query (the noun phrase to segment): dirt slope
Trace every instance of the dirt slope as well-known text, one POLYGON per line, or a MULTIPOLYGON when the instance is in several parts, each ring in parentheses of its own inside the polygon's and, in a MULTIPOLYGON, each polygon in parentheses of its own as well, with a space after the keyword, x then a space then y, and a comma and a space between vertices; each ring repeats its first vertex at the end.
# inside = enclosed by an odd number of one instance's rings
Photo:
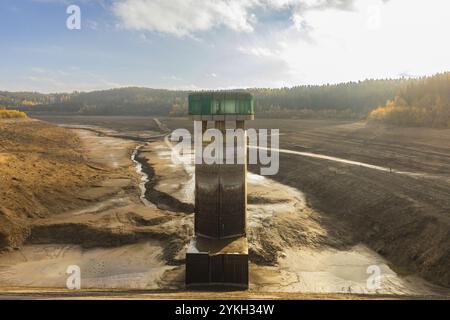
POLYGON ((102 175, 101 171, 92 167, 82 155, 80 142, 77 136, 70 131, 44 122, 26 119, 28 120, 0 120, 0 249, 20 246, 29 234, 29 225, 31 221, 75 208, 87 202, 75 196, 86 186, 91 184, 100 179, 102 175))

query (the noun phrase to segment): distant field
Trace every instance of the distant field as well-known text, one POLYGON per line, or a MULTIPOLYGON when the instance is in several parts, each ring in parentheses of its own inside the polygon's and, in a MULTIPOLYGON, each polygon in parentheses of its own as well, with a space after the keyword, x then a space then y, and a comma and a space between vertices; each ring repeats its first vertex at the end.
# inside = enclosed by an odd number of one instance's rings
POLYGON ((93 125, 120 131, 143 131, 148 130, 153 131, 157 131, 160 129, 151 116, 86 116, 70 115, 66 116, 62 115, 42 114, 44 115, 31 115, 34 117, 51 123, 60 124, 70 124, 93 125))

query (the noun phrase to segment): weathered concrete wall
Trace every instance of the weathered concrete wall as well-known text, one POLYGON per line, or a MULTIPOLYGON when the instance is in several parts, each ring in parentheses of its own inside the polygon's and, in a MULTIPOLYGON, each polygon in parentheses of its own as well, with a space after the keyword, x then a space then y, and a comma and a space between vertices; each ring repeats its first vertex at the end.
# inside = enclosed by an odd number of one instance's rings
MULTIPOLYGON (((246 162, 243 164, 223 164, 219 165, 197 164, 195 169, 196 180, 195 193, 195 230, 196 234, 207 237, 219 239, 242 236, 246 236, 246 209, 247 205, 246 186, 246 179, 247 167, 246 162)), ((216 128, 223 131, 225 130, 225 122, 216 122, 216 128)), ((239 147, 244 148, 245 155, 246 145, 244 138, 244 144, 239 147)), ((238 124, 243 127, 243 121, 238 124)), ((234 154, 237 155, 236 149, 234 154)))

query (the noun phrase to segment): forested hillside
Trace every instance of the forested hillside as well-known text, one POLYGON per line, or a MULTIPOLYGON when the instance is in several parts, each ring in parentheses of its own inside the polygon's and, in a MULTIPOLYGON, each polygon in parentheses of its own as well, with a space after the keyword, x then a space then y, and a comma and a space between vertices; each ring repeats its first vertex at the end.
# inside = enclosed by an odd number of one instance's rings
POLYGON ((255 96, 257 103, 257 110, 260 116, 266 115, 271 116, 312 118, 316 117, 323 118, 359 118, 364 117, 374 108, 390 99, 405 85, 415 80, 396 79, 398 80, 369 80, 358 82, 352 82, 333 85, 311 86, 299 86, 291 88, 273 89, 260 89, 250 90, 255 96))
MULTIPOLYGON (((255 96, 255 108, 259 117, 320 118, 335 118, 358 119, 364 118, 375 108, 394 98, 403 88, 413 84, 418 80, 404 79, 394 80, 370 80, 330 85, 312 86, 308 85, 289 88, 260 88, 246 89, 255 96)), ((184 116, 187 112, 187 97, 189 92, 134 87, 84 93, 76 92, 69 94, 62 94, 16 93, 0 92, 0 103, 29 112, 54 112, 99 115, 157 115, 184 116)))
POLYGON ((370 113, 369 117, 369 121, 386 123, 395 125, 408 126, 420 126, 440 128, 450 127, 450 72, 446 72, 432 77, 420 79, 420 80, 409 84, 403 89, 399 93, 395 98, 387 102, 385 106, 378 108, 370 113))

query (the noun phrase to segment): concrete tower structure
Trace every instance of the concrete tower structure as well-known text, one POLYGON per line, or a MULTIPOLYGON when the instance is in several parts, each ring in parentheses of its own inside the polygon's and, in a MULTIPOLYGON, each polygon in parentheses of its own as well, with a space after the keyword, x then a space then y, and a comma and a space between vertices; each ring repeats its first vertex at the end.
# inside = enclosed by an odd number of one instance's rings
POLYGON ((247 173, 247 151, 245 127, 245 121, 254 119, 253 97, 249 93, 235 92, 202 92, 189 95, 189 115, 192 120, 201 122, 202 134, 201 143, 205 146, 211 142, 203 140, 203 134, 208 129, 208 125, 219 130, 223 133, 223 162, 219 164, 209 164, 203 156, 201 164, 196 163, 195 168, 195 235, 190 244, 186 257, 186 285, 191 286, 208 286, 215 285, 232 286, 244 288, 248 288, 248 247, 246 233, 247 187, 246 177, 247 173), (234 141, 226 148, 227 143, 225 132, 228 127, 234 129, 241 129, 244 133, 240 144, 234 141), (231 151, 234 156, 233 163, 227 162, 224 157, 231 151))

